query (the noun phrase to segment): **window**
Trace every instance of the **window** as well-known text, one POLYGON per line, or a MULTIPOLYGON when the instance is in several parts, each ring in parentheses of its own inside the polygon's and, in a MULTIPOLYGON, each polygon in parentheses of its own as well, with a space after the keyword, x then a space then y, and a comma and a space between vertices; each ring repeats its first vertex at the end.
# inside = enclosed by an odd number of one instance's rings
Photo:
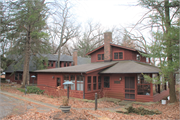
POLYGON ((71 75, 71 80, 74 84, 72 85, 71 86, 71 90, 75 90, 75 79, 75 75, 71 75))
POLYGON ((146 62, 149 63, 149 58, 146 58, 146 62))
POLYGON ((109 76, 105 76, 104 79, 104 88, 109 88, 110 86, 110 81, 108 80, 110 80, 109 76))
MULTIPOLYGON (((64 82, 69 81, 69 75, 64 75, 64 82)), ((64 89, 67 89, 67 87, 68 86, 64 85, 64 89)))
POLYGON ((67 66, 69 66, 69 62, 67 62, 67 66))
POLYGON ((87 82, 88 87, 88 91, 91 91, 91 76, 88 76, 88 84, 87 82))
POLYGON ((136 56, 136 59, 140 61, 140 55, 138 53, 136 56))
POLYGON ((77 90, 82 91, 83 91, 83 76, 79 75, 77 75, 77 90))
POLYGON ((101 89, 101 76, 98 76, 98 89, 101 89))
POLYGON ((66 67, 66 62, 64 62, 64 67, 66 67))
POLYGON ((53 67, 53 61, 51 61, 51 67, 53 67))
POLYGON ((93 76, 93 90, 96 90, 96 76, 93 76))
POLYGON ((60 78, 57 78, 57 86, 61 86, 61 82, 60 78))
POLYGON ((143 75, 142 74, 138 74, 137 77, 137 94, 140 95, 150 95, 150 83, 149 83, 145 81, 143 75))
POLYGON ((123 52, 114 52, 114 59, 123 59, 123 52))
POLYGON ((22 80, 22 73, 15 73, 15 80, 22 80))
POLYGON ((104 60, 104 54, 98 54, 98 60, 104 60))

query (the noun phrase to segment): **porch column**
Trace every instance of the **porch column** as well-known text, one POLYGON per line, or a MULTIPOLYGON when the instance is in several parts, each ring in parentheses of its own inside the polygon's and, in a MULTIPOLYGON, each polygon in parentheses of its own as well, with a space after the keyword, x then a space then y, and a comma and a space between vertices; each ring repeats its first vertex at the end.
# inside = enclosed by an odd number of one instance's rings
MULTIPOLYGON (((150 83, 150 96, 153 96, 153 85, 154 84, 150 83)), ((152 74, 150 74, 151 79, 152 78, 152 74)))

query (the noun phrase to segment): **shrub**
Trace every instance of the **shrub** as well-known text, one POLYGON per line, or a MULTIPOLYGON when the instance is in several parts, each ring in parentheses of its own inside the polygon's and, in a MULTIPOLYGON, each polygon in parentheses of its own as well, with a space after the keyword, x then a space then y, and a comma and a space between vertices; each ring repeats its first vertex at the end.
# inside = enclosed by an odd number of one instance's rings
MULTIPOLYGON (((42 90, 36 86, 27 86, 27 92, 25 93, 32 93, 39 94, 43 94, 44 90, 42 90)), ((21 92, 25 92, 25 88, 19 88, 17 89, 21 91, 21 92)))

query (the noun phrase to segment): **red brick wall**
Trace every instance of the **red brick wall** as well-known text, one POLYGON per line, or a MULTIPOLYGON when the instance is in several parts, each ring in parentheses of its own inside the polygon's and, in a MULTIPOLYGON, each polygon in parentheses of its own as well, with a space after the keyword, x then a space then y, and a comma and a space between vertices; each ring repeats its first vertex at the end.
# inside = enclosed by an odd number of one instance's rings
POLYGON ((111 32, 108 32, 104 33, 104 61, 111 61, 112 59, 112 55, 111 52, 112 54, 112 49, 110 43, 111 41, 112 43, 112 33, 111 32))

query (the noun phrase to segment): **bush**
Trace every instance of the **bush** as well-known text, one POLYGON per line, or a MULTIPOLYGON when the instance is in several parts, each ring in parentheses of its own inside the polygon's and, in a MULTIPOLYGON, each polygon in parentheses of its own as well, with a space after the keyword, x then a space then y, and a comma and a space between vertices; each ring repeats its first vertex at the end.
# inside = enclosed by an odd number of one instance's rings
MULTIPOLYGON (((43 94, 44 90, 42 90, 36 86, 27 86, 27 92, 25 93, 32 93, 39 94, 43 94)), ((25 92, 25 88, 19 88, 17 89, 21 91, 21 92, 25 92)))

